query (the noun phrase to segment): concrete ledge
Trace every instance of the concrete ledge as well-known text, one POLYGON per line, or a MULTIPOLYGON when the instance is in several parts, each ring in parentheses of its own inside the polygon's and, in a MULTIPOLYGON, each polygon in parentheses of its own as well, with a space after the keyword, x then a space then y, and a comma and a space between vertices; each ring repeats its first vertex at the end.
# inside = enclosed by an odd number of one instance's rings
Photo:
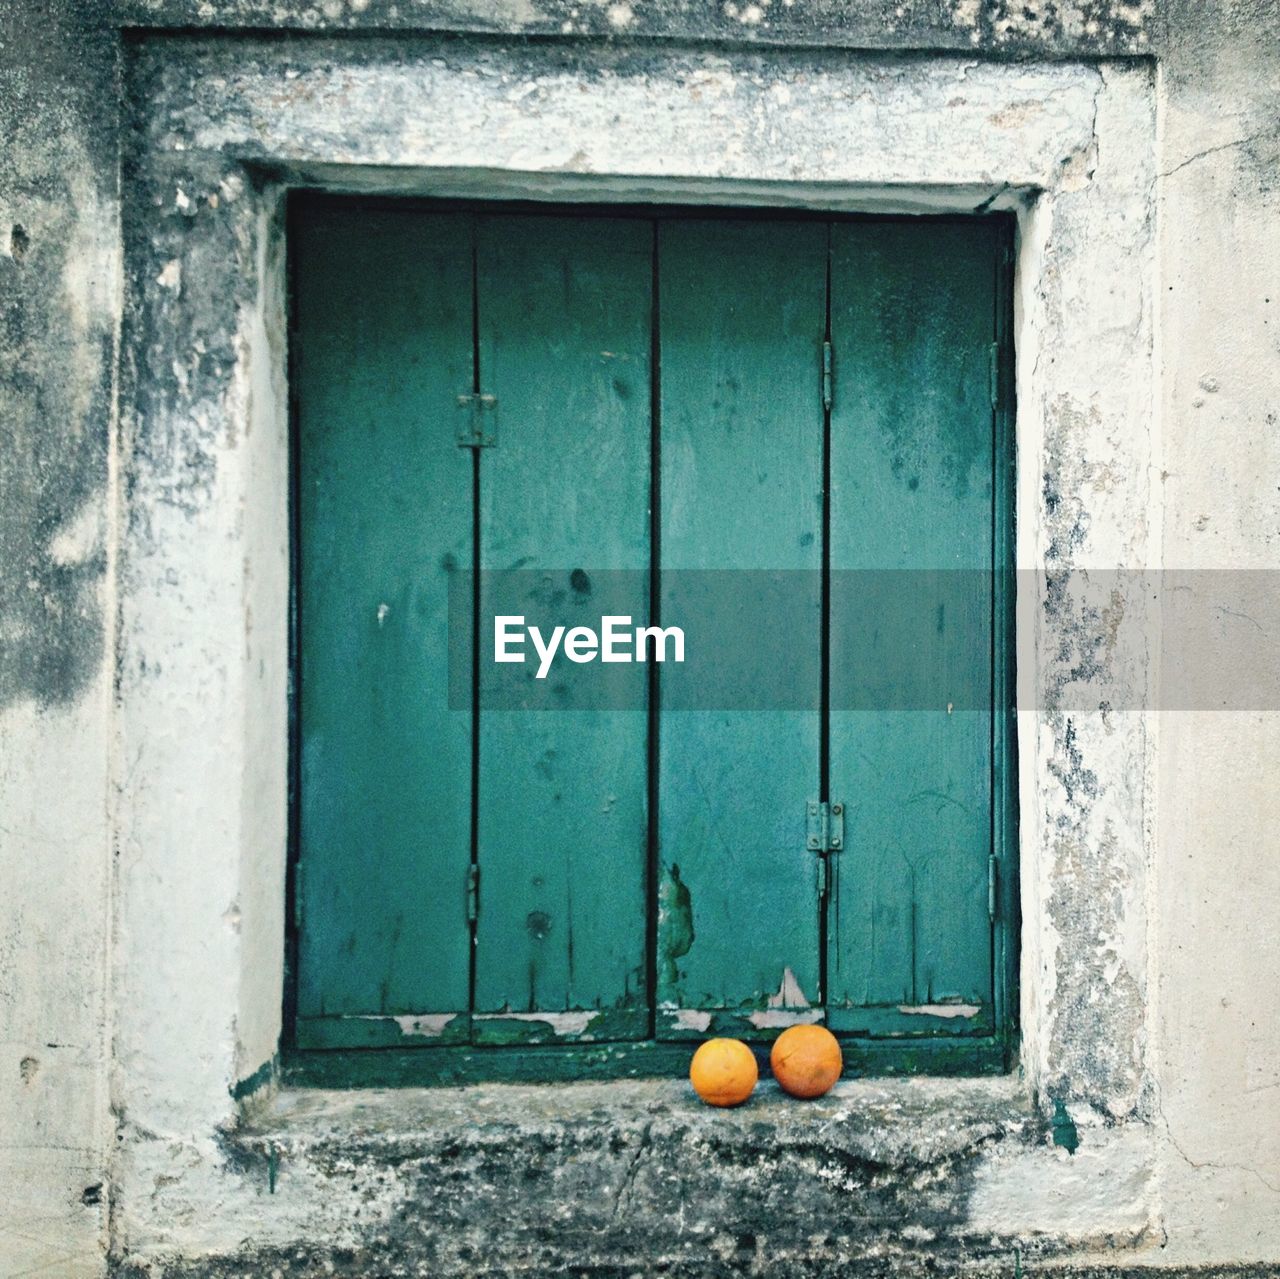
POLYGON ((825 1097, 804 1103, 785 1096, 772 1080, 764 1079, 744 1106, 721 1111, 701 1104, 685 1080, 655 1079, 519 1085, 493 1083, 463 1088, 352 1090, 301 1089, 282 1092, 265 1114, 249 1122, 230 1139, 234 1148, 264 1157, 274 1148, 279 1159, 323 1153, 331 1157, 358 1148, 426 1157, 463 1143, 473 1149, 509 1148, 536 1136, 541 1140, 600 1132, 622 1139, 648 1132, 648 1141, 707 1143, 724 1150, 767 1142, 776 1149, 822 1146, 836 1156, 886 1168, 922 1166, 954 1158, 996 1138, 1035 1139, 1044 1132, 1030 1099, 1017 1078, 1009 1077, 973 1079, 843 1080, 825 1097))
MULTIPOLYGON (((766 1080, 745 1107, 721 1112, 701 1105, 683 1080, 358 1091, 299 1090, 282 1093, 262 1113, 219 1138, 225 1175, 219 1211, 236 1219, 241 1245, 217 1255, 181 1248, 119 1258, 114 1273, 122 1279, 262 1279, 266 1276, 528 1276, 553 1275, 711 1277, 745 1274, 786 1277, 936 1275, 983 1279, 1038 1275, 1077 1279, 1146 1275, 1255 1279, 1278 1272, 1263 1266, 1165 1270, 1149 1230, 1106 1225, 1126 1191, 1114 1175, 1115 1143, 1133 1139, 1123 1125, 1087 1125, 1075 1156, 1054 1145, 1020 1078, 850 1080, 817 1102, 793 1102, 766 1080), (992 1230, 989 1195, 1012 1178, 1057 1218, 1052 1229, 992 1230), (1073 1229, 1067 1199, 1080 1215, 1073 1229)), ((181 1217, 185 1201, 160 1195, 156 1210, 181 1217)))
POLYGON ((268 1115, 224 1137, 228 1164, 280 1221, 293 1219, 304 1204, 321 1207, 336 1248, 262 1247, 250 1242, 233 1258, 126 1264, 120 1274, 242 1275, 334 1273, 343 1275, 670 1274, 844 1274, 853 1258, 899 1274, 1000 1255, 1000 1273, 1013 1273, 1013 1246, 973 1235, 968 1212, 978 1163, 994 1144, 1025 1148, 1044 1142, 1044 1128, 1017 1080, 980 1080, 846 1081, 816 1103, 795 1102, 766 1081, 743 1108, 722 1112, 700 1105, 685 1082, 668 1080, 533 1086, 489 1085, 463 1089, 344 1091, 302 1090, 281 1095, 268 1115))

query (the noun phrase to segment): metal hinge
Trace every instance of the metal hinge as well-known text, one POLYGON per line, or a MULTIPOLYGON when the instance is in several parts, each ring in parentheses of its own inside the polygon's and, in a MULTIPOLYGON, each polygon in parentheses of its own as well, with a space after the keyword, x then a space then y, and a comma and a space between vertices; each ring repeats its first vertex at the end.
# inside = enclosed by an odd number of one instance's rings
POLYGON ((997 912, 998 863, 995 855, 990 855, 988 861, 988 909, 989 919, 994 922, 997 912))
POLYGON ((475 923, 478 917, 479 895, 479 881, 480 873, 478 865, 474 864, 468 865, 466 887, 466 906, 468 923, 475 923))
POLYGON ((833 355, 831 341, 824 340, 822 347, 822 373, 821 384, 823 409, 829 412, 832 407, 833 401, 833 355))
POLYGON ((996 342, 989 345, 989 385, 991 406, 993 410, 998 409, 999 405, 999 346, 996 342))
POLYGON ((457 428, 457 446, 477 448, 496 446, 496 413, 498 402, 496 396, 480 393, 456 395, 458 410, 465 415, 465 422, 457 428))
POLYGON ((810 800, 807 804, 807 849, 816 853, 838 852, 842 849, 844 836, 844 805, 838 802, 832 803, 825 801, 810 800))

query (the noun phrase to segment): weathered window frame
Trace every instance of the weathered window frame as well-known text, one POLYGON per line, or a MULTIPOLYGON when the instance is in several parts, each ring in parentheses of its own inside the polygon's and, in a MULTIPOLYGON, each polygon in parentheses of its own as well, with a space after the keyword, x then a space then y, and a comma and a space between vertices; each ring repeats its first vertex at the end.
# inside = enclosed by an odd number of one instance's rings
MULTIPOLYGON (((1013 560, 1016 524, 1012 476, 1015 412, 1012 383, 1012 216, 977 214, 999 230, 1009 269, 1001 272, 995 291, 998 358, 993 362, 993 540, 998 561, 993 592, 993 740, 990 847, 998 868, 992 880, 991 961, 994 1027, 981 1035, 934 1033, 898 1037, 839 1034, 848 1071, 855 1074, 987 1075, 1004 1073, 1016 1063, 1018 1047, 1017 1005, 1018 915, 1016 719, 1011 707, 1015 677, 1013 560)), ((303 921, 298 895, 301 855, 298 825, 301 745, 295 697, 290 696, 290 848, 286 879, 286 974, 281 1045, 285 1076, 293 1083, 326 1086, 426 1085, 494 1079, 541 1080, 684 1074, 692 1044, 660 1038, 509 1046, 434 1043, 414 1035, 414 1017, 403 1017, 404 1044, 396 1046, 300 1048, 297 1035, 297 955, 303 921)), ((291 690, 299 658, 296 624, 299 556, 303 534, 298 508, 299 427, 296 405, 290 415, 291 690)), ((687 208, 766 223, 778 214, 771 206, 722 208, 701 204, 624 206, 639 216, 679 217, 687 208)), ((397 207, 423 211, 499 212, 503 206, 482 200, 433 202, 399 201, 397 207)), ((543 207, 559 215, 617 212, 617 205, 585 200, 568 207, 549 200, 543 207)), ((297 325, 297 266, 289 253, 290 336, 297 325)), ((287 200, 286 227, 308 208, 307 192, 295 192, 287 200)), ((353 197, 350 207, 378 210, 389 206, 383 198, 353 197)), ((821 220, 834 215, 819 209, 791 214, 821 220)), ((935 222, 964 221, 964 214, 934 216, 935 222)))
MULTIPOLYGON (((996 64, 954 56, 896 59, 856 54, 653 51, 640 75, 625 48, 601 51, 587 76, 572 45, 307 40, 281 43, 156 36, 126 44, 127 92, 136 114, 124 170, 126 296, 118 462, 121 563, 118 614, 115 972, 118 1104, 140 1133, 191 1134, 198 1148, 236 1113, 237 1100, 276 1080, 284 974, 287 741, 287 392, 284 362, 283 194, 291 185, 415 194, 686 200, 892 211, 1012 209, 1020 225, 1015 295, 1020 598, 1018 604, 1021 918, 1019 1067, 1037 1095, 1079 1099, 1096 1116, 1143 1122, 1151 1082, 1147 904, 1154 735, 1141 712, 1074 713, 1066 706, 1081 656, 1106 640, 1096 610, 1070 590, 1048 590, 1044 571, 1144 565, 1153 528, 1154 91, 1146 62, 996 64)), ((1149 652, 1110 652, 1104 677, 1119 707, 1148 705, 1149 652)), ((1150 607, 1136 590, 1118 603, 1132 620, 1150 607)))

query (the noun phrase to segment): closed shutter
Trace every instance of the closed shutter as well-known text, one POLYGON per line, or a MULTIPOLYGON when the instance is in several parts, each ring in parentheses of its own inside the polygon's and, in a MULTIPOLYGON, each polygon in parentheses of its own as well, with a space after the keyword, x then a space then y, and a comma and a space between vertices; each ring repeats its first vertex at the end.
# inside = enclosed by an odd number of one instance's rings
POLYGON ((1008 421, 995 396, 1007 329, 1006 226, 983 219, 768 218, 640 210, 602 215, 313 202, 294 217, 296 460, 297 1046, 315 1048, 656 1044, 728 1033, 765 1041, 792 1023, 816 1020, 863 1041, 1000 1039, 1010 894, 1000 858, 1011 837, 1008 421), (507 612, 597 628, 604 613, 688 629, 685 666, 622 665, 600 677, 557 657, 548 676, 491 661, 493 617, 507 612))

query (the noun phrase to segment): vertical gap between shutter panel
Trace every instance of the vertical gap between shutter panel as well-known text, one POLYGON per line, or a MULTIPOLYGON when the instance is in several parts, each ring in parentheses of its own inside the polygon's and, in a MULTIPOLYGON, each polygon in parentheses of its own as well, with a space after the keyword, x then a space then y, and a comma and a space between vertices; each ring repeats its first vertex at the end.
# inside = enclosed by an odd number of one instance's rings
MULTIPOLYGON (((830 761, 830 645, 831 607, 831 426, 834 397, 834 353, 832 359, 832 396, 822 396, 822 454, 820 658, 818 786, 820 801, 831 803, 829 768, 830 761)), ((827 873, 822 880, 824 891, 818 901, 818 1004, 825 1009, 828 987, 829 905, 833 898, 831 873, 827 873)), ((832 340, 832 221, 826 221, 825 275, 822 362, 832 340)), ((825 862, 832 860, 825 849, 817 854, 825 862)))
POLYGON ((289 197, 286 206, 286 295, 287 317, 286 374, 287 389, 289 570, 288 627, 289 676, 287 712, 288 764, 285 941, 285 974, 282 1042, 293 1047, 296 1043, 301 913, 299 806, 301 740, 300 735, 301 644, 299 627, 301 564, 300 487, 300 411, 298 401, 299 367, 298 331, 299 321, 296 283, 299 205, 296 197, 289 197))
MULTIPOLYGON (((998 232, 993 242, 993 299, 992 336, 995 347, 991 425, 992 482, 991 523, 990 668, 990 732, 991 736, 989 800, 989 859, 997 854, 999 825, 997 811, 1002 766, 1000 710, 997 700, 1001 637, 998 623, 1000 602, 999 580, 1003 557, 1000 542, 1000 517, 1001 487, 999 483, 1000 441, 999 425, 1001 390, 1000 312, 1002 296, 1002 234, 998 232)), ((998 952, 997 939, 999 910, 997 899, 994 915, 989 921, 991 989, 994 1010, 996 984, 998 980, 998 952)))
MULTIPOLYGON (((480 740, 481 575, 482 559, 481 528, 481 460, 484 450, 480 448, 468 449, 471 456, 472 514, 472 601, 471 672, 471 759, 469 872, 478 888, 479 852, 480 740)), ((472 393, 479 396, 481 388, 478 270, 478 219, 473 215, 469 218, 471 246, 471 305, 473 378, 472 393)), ((476 947, 479 911, 474 909, 468 924, 470 935, 468 984, 468 1013, 474 1016, 477 970, 476 947)), ((473 1033, 469 1030, 468 1039, 473 1041, 473 1033)), ((466 892, 473 891, 469 882, 466 892)))
MULTIPOLYGON (((645 952, 649 1039, 655 1039, 657 1032, 657 939, 659 867, 658 808, 660 801, 658 784, 660 715, 660 663, 653 661, 647 663, 647 758, 646 891, 645 952)), ((660 559, 661 493, 660 485, 661 449, 661 351, 659 273, 659 222, 655 219, 651 222, 650 426, 650 515, 649 626, 661 626, 660 559)))
POLYGON ((1014 235, 1010 222, 1003 223, 997 236, 995 326, 999 403, 993 418, 995 469, 993 486, 995 533, 992 553, 996 557, 998 591, 994 593, 993 672, 999 682, 993 685, 993 724, 999 763, 993 779, 992 806, 993 851, 997 871, 995 913, 992 929, 992 986, 996 1036, 1003 1040, 1008 1068, 1016 1018, 1014 992, 1016 952, 1016 917, 1009 889, 1017 870, 1015 761, 1016 738, 1012 708, 1016 681, 1016 569, 1011 567, 1015 517, 1012 467, 1014 451, 1015 389, 1004 369, 1012 354, 1014 235))

